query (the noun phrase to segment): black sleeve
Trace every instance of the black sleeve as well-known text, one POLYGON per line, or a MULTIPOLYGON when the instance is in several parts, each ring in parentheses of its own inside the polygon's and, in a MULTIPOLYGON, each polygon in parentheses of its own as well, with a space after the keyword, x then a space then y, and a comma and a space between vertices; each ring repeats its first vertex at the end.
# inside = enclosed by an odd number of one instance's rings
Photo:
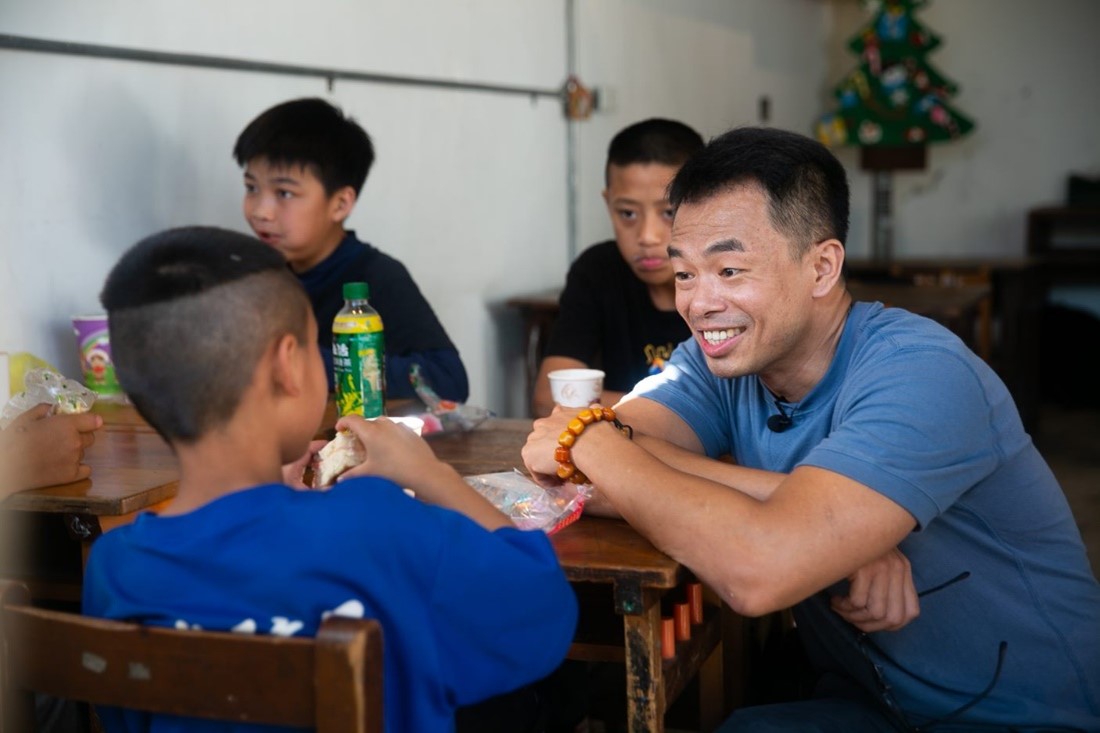
POLYGON ((559 299, 559 313, 548 340, 545 356, 559 356, 572 358, 588 364, 593 364, 603 341, 601 330, 601 298, 599 270, 593 257, 582 253, 569 269, 565 286, 559 299))
POLYGON ((377 250, 368 264, 366 276, 370 291, 370 301, 381 317, 385 336, 387 367, 387 384, 392 396, 404 396, 409 391, 407 369, 414 361, 429 369, 427 376, 438 393, 446 398, 464 401, 468 391, 466 372, 456 349, 436 315, 406 268, 401 262, 377 250))

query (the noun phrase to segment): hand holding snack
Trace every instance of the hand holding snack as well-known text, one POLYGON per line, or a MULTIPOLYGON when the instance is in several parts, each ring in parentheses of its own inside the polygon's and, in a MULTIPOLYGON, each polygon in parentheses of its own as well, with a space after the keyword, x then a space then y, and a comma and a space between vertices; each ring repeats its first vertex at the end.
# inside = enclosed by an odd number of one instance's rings
POLYGON ((423 480, 424 475, 434 466, 446 468, 445 464, 440 463, 426 442, 408 427, 385 418, 366 420, 354 415, 342 417, 336 424, 336 430, 352 434, 365 449, 365 457, 353 468, 349 468, 340 474, 342 478, 367 475, 383 476, 407 488, 423 480))
POLYGON ((367 457, 358 465, 341 473, 338 481, 348 478, 371 475, 387 478, 404 488, 406 492, 412 491, 419 500, 460 512, 490 531, 505 526, 514 526, 509 519, 461 478, 455 469, 437 458, 429 445, 410 427, 383 417, 369 420, 353 415, 340 418, 336 424, 336 430, 349 432, 362 444, 367 457))
POLYGON ((82 463, 85 449, 91 446, 95 439, 94 431, 103 425, 101 416, 88 413, 69 415, 64 414, 50 415, 53 405, 40 404, 18 415, 0 434, 0 491, 3 496, 18 491, 45 486, 67 483, 88 478, 92 468, 82 463))
POLYGON ((286 485, 296 489, 309 489, 312 487, 305 483, 305 469, 315 461, 317 452, 321 450, 327 443, 322 440, 316 440, 311 442, 307 451, 294 462, 286 464, 282 467, 283 480, 286 485))

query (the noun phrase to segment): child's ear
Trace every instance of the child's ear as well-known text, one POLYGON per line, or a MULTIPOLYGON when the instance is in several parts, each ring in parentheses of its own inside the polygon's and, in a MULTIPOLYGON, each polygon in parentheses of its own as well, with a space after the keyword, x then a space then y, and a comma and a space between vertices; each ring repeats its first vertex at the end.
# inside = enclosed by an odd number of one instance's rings
POLYGON ((357 195, 354 188, 350 186, 346 186, 336 191, 331 197, 329 201, 330 211, 333 221, 342 222, 349 216, 357 200, 357 195))
POLYGON ((302 347, 295 336, 289 333, 285 333, 277 339, 273 347, 272 368, 272 383, 274 390, 278 393, 293 396, 297 395, 301 390, 303 377, 300 371, 299 351, 302 347))

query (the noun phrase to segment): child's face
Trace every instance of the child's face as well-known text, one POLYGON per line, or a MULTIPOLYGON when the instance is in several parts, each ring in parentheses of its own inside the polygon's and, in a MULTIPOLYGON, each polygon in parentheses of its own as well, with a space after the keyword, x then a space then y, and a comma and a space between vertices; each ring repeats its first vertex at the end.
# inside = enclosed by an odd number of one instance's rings
POLYGON ((677 167, 654 163, 622 166, 612 165, 608 166, 608 186, 603 194, 613 226, 620 254, 638 278, 649 285, 664 285, 673 283, 673 273, 666 250, 671 240, 672 209, 666 197, 667 187, 677 172, 677 167))
POLYGON ((273 166, 264 158, 256 158, 249 162, 244 171, 245 194, 243 200, 243 214, 257 237, 283 254, 295 272, 303 272, 320 263, 338 246, 344 235, 343 224, 355 200, 354 190, 347 186, 328 197, 320 180, 305 166, 273 166))

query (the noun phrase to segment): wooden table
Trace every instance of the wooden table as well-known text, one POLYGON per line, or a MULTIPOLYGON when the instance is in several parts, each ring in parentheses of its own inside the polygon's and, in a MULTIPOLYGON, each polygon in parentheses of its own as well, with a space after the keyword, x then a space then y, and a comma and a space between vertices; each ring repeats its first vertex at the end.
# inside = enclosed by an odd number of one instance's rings
POLYGON ((178 464, 169 446, 145 423, 131 406, 99 402, 93 410, 104 417, 105 426, 96 433, 95 443, 85 451, 85 461, 92 469, 89 479, 12 494, 1 504, 4 531, 21 538, 5 551, 5 571, 26 582, 35 598, 70 602, 79 600, 82 567, 92 542, 103 532, 130 521, 141 511, 155 510, 174 497, 178 486, 178 464), (74 560, 59 548, 48 545, 65 540, 53 528, 53 522, 61 522, 68 536, 79 550, 74 560), (42 533, 47 535, 45 539, 34 536, 42 533))
MULTIPOLYGON (((662 605, 681 598, 671 597, 695 578, 687 568, 661 552, 624 521, 585 516, 551 537, 565 574, 577 590, 583 613, 569 658, 584 660, 624 662, 627 676, 627 719, 629 731, 664 731, 664 712, 721 644, 721 615, 718 607, 709 607, 703 624, 692 629, 691 641, 678 643, 674 659, 662 660, 660 641, 662 605), (622 636, 611 640, 608 631, 622 636), (610 620, 607 612, 613 612, 617 619, 610 620)), ((465 475, 500 472, 523 467, 520 451, 530 430, 531 420, 494 419, 472 432, 436 434, 427 438, 437 456, 465 475)), ((708 718, 706 728, 719 721, 724 712, 720 689, 704 689, 701 717, 708 718)))
MULTIPOLYGON (((553 544, 568 579, 573 583, 582 604, 581 622, 569 657, 582 660, 625 662, 628 696, 628 722, 630 731, 663 731, 665 710, 718 648, 721 640, 720 609, 710 606, 703 624, 693 628, 691 640, 677 643, 675 658, 663 661, 659 644, 663 602, 667 605, 676 591, 694 578, 688 569, 659 551, 623 521, 584 517, 553 536, 553 544)), ((101 532, 132 519, 138 511, 153 510, 174 496, 177 486, 177 465, 170 449, 131 408, 105 406, 98 409, 107 423, 85 456, 92 469, 92 479, 15 494, 1 505, 5 513, 64 515, 70 536, 86 550, 101 532)), ((462 433, 436 433, 427 439, 437 456, 455 467, 463 476, 522 468, 520 452, 530 428, 530 420, 493 419, 473 431, 462 433)), ((720 689, 709 688, 705 714, 715 723, 723 712, 720 689)))

